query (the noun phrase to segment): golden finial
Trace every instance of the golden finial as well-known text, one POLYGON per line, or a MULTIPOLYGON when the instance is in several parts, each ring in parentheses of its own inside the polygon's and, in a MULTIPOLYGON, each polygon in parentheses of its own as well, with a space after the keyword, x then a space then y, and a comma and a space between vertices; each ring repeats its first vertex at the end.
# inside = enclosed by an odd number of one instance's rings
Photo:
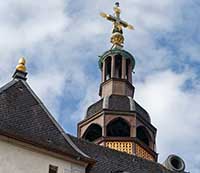
POLYGON ((26 62, 24 57, 23 57, 19 59, 18 64, 16 67, 16 70, 24 72, 26 72, 26 68, 25 64, 26 62))
POLYGON ((102 12, 101 14, 100 12, 100 15, 113 23, 113 27, 111 39, 111 43, 114 45, 119 45, 117 46, 123 47, 123 45, 122 45, 124 42, 123 32, 122 28, 134 29, 134 27, 126 22, 120 19, 120 15, 121 11, 119 7, 119 2, 116 2, 114 7, 113 9, 115 14, 113 15, 115 16, 107 14, 102 12))

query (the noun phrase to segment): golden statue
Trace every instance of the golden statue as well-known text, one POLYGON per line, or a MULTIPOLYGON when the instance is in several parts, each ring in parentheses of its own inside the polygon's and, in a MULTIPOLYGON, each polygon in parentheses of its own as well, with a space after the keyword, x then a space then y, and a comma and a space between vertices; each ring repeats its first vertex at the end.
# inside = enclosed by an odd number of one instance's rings
POLYGON ((120 15, 121 11, 119 7, 119 3, 117 3, 119 2, 115 3, 114 10, 114 16, 112 15, 107 14, 102 12, 103 13, 100 13, 101 16, 112 22, 113 22, 113 28, 112 32, 111 43, 113 43, 113 45, 117 45, 121 47, 124 42, 123 32, 122 28, 134 29, 134 27, 126 22, 120 19, 120 15))

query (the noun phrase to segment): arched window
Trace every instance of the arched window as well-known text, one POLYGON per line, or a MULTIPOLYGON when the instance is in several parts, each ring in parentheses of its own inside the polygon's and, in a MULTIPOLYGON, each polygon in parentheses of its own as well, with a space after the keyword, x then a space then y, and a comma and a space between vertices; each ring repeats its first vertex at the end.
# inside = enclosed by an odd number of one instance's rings
POLYGON ((111 77, 111 57, 107 57, 105 61, 106 67, 106 71, 105 76, 106 74, 106 80, 110 79, 111 77))
POLYGON ((94 141, 102 136, 102 129, 100 125, 96 124, 91 124, 87 129, 83 136, 83 138, 91 142, 94 141))
POLYGON ((136 132, 136 136, 137 138, 148 146, 149 146, 149 141, 150 143, 149 139, 150 141, 150 136, 148 132, 145 127, 141 126, 139 126, 138 128, 137 126, 136 132))
POLYGON ((115 77, 117 78, 121 78, 122 76, 122 56, 120 55, 116 55, 115 58, 115 77))
POLYGON ((128 123, 123 119, 122 118, 118 118, 116 119, 115 119, 108 124, 107 127, 107 136, 118 137, 130 137, 130 127, 128 123))

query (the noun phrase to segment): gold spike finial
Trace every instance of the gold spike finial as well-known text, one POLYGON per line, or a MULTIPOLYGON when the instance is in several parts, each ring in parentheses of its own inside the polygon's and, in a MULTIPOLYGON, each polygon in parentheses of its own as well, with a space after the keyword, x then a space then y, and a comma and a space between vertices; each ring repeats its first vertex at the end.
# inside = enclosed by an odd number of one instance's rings
POLYGON ((16 67, 16 70, 24 72, 26 72, 26 68, 25 64, 26 62, 24 57, 23 57, 19 59, 18 64, 16 67))

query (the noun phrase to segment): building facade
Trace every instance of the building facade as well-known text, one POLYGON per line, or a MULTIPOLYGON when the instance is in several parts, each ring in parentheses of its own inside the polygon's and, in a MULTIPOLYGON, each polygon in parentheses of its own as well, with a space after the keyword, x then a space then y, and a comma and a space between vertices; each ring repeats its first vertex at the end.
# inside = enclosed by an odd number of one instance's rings
POLYGON ((72 158, 66 156, 62 156, 58 154, 51 152, 45 150, 37 147, 32 146, 4 136, 0 136, 0 172, 4 172, 11 173, 11 172, 18 173, 68 173, 85 173, 86 164, 73 162, 72 158))

